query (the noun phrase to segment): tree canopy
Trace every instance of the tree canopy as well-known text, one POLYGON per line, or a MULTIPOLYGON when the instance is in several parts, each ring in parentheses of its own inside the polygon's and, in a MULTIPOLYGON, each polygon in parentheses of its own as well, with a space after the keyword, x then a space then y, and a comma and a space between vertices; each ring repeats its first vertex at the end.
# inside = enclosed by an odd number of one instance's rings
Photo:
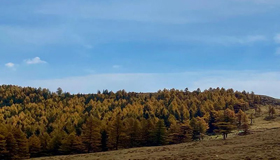
POLYGON ((187 89, 183 90, 168 89, 160 90, 155 93, 142 93, 128 92, 121 90, 115 93, 111 91, 105 90, 96 94, 72 94, 64 92, 59 88, 56 92, 52 92, 47 89, 26 87, 21 87, 9 85, 1 85, 0 90, 0 150, 1 156, 10 159, 24 158, 41 156, 63 154, 72 154, 112 150, 123 148, 180 143, 202 138, 203 134, 208 133, 220 133, 226 135, 239 124, 235 115, 241 110, 245 111, 250 108, 257 108, 258 105, 263 103, 260 96, 243 91, 244 92, 234 91, 233 89, 213 88, 203 91, 199 89, 191 92, 187 89))

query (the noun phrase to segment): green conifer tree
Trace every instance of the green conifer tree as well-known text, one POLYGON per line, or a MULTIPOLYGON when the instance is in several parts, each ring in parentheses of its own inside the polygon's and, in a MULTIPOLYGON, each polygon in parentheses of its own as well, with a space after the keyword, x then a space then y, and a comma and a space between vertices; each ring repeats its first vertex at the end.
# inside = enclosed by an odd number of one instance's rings
POLYGON ((166 137, 167 139, 166 128, 164 122, 164 120, 160 120, 156 123, 156 127, 154 133, 154 145, 162 145, 166 144, 166 137))

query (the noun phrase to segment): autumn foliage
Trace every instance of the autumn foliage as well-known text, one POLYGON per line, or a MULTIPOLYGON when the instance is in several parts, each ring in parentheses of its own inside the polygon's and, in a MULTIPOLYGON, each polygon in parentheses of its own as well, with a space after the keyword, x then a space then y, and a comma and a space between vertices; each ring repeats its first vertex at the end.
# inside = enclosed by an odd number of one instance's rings
POLYGON ((261 99, 258 95, 235 91, 231 89, 227 90, 220 88, 206 90, 201 93, 200 89, 192 92, 172 89, 170 90, 165 89, 154 93, 141 93, 127 92, 122 90, 115 93, 105 90, 96 94, 76 94, 64 93, 60 88, 57 93, 51 92, 47 89, 2 85, 0 88, 0 159, 19 159, 42 156, 66 154, 74 154, 95 152, 145 146, 152 146, 181 143, 196 140, 202 140, 205 134, 221 134, 225 137, 234 129, 246 122, 240 113, 261 103, 261 99))

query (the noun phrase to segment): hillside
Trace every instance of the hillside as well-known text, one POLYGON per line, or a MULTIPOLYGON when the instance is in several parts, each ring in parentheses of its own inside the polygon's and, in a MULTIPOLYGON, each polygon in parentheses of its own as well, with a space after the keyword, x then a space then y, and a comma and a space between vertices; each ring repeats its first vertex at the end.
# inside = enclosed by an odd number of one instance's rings
POLYGON ((260 95, 261 100, 263 104, 267 104, 280 105, 280 99, 273 98, 268 96, 260 95))
POLYGON ((251 130, 252 134, 244 136, 239 136, 236 132, 230 135, 230 137, 225 141, 215 136, 209 137, 209 139, 203 141, 193 142, 186 143, 166 146, 154 147, 148 147, 128 149, 117 151, 104 152, 98 153, 78 155, 63 156, 51 157, 39 158, 33 160, 101 160, 105 159, 118 160, 133 160, 131 159, 146 160, 150 159, 165 160, 188 160, 203 159, 224 160, 222 159, 241 160, 268 159, 273 160, 280 159, 280 122, 280 116, 272 121, 267 121, 263 120, 265 115, 260 117, 255 119, 251 130))
MULTIPOLYGON (((101 152, 140 147, 145 147, 169 145, 208 139, 208 135, 220 135, 224 139, 231 136, 231 132, 237 129, 244 134, 248 133, 250 120, 254 117, 259 117, 265 113, 268 120, 273 120, 278 114, 277 105, 279 100, 268 97, 256 95, 245 91, 241 92, 232 89, 216 88, 212 88, 202 91, 198 89, 192 92, 187 89, 183 90, 168 89, 160 90, 155 93, 143 93, 127 92, 123 90, 115 92, 105 90, 96 94, 74 94, 66 93, 60 88, 55 92, 51 92, 47 89, 15 86, 9 85, 2 85, 0 88, 0 158, 9 160, 36 157, 101 152)), ((272 124, 263 124, 268 126, 272 124)))
POLYGON ((151 159, 180 160, 184 160, 207 159, 220 160, 225 159, 238 160, 247 159, 245 160, 254 159, 269 159, 273 160, 280 159, 280 133, 279 135, 280 129, 272 129, 246 136, 235 138, 230 138, 226 141, 220 140, 216 140, 200 142, 195 142, 168 146, 156 147, 150 147, 129 149, 118 151, 114 151, 98 153, 81 155, 63 156, 55 157, 39 158, 33 160, 103 160, 107 159, 116 160, 129 160, 136 159, 140 160, 151 159))

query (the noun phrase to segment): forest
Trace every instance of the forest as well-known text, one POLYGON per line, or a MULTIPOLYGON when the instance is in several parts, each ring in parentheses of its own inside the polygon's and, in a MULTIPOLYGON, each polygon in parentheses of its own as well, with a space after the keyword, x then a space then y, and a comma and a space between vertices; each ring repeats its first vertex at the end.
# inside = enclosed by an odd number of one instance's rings
MULTIPOLYGON (((2 85, 0 88, 0 159, 11 160, 45 156, 87 153, 106 151, 145 146, 154 146, 183 143, 192 141, 203 140, 204 135, 222 134, 225 140, 228 134, 233 130, 238 129, 245 133, 249 130, 250 119, 257 115, 247 116, 244 112, 249 109, 255 109, 255 114, 261 113, 260 105, 274 105, 262 96, 244 91, 240 92, 232 89, 216 88, 212 88, 202 91, 198 88, 196 91, 170 89, 164 89, 154 93, 143 93, 127 92, 124 90, 114 92, 106 90, 99 91, 95 94, 72 94, 65 92, 59 87, 55 93, 43 88, 22 87, 10 85, 2 85)), ((271 106, 271 115, 276 114, 271 106)))

